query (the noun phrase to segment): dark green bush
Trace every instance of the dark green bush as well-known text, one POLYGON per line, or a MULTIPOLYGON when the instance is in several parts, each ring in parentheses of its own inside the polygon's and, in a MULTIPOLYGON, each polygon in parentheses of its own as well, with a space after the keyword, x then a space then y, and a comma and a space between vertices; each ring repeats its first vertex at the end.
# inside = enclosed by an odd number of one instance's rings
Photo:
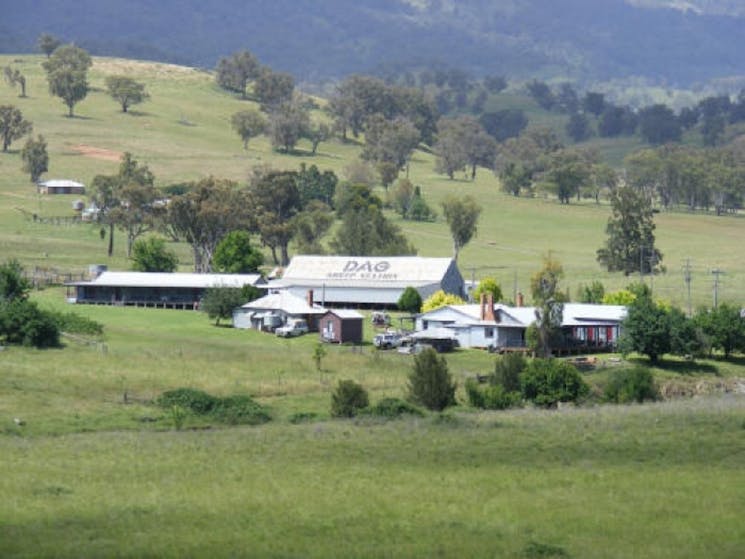
POLYGON ((335 417, 353 417, 361 410, 365 408, 369 405, 369 399, 367 391, 359 384, 351 380, 340 380, 335 391, 332 393, 331 411, 331 415, 335 417))
POLYGON ((384 398, 374 405, 365 410, 365 414, 392 419, 398 418, 404 415, 424 416, 423 411, 409 402, 396 398, 384 398))
POLYGON ((474 407, 482 409, 497 410, 501 410, 519 406, 521 402, 521 394, 515 391, 507 392, 501 384, 489 385, 482 388, 474 379, 469 379, 466 383, 465 387, 469 403, 474 407))
POLYGON ((52 314, 42 310, 33 302, 17 297, 9 302, 0 303, 0 339, 4 339, 6 343, 40 348, 59 347, 59 329, 52 314))
POLYGON ((414 357, 413 370, 409 376, 408 391, 410 400, 431 410, 440 411, 451 405, 455 404, 455 395, 456 385, 452 380, 445 358, 438 355, 434 348, 427 348, 414 357))
POLYGON ((525 359, 521 353, 508 353, 497 358, 495 364, 495 370, 494 375, 490 378, 491 384, 499 385, 507 392, 519 392, 521 387, 519 375, 525 368, 527 364, 525 359))
POLYGON ((523 398, 543 407, 553 407, 559 402, 575 402, 589 395, 589 387, 575 367, 565 361, 554 359, 533 359, 521 375, 521 385, 523 398))
POLYGON ((298 412, 293 414, 289 418, 289 422, 292 424, 308 423, 313 421, 318 418, 318 414, 313 412, 298 412))
POLYGON ((616 403, 627 403, 636 402, 641 403, 645 401, 656 401, 659 397, 659 393, 654 381, 653 374, 648 368, 640 366, 628 369, 623 369, 615 371, 611 374, 609 382, 604 391, 603 397, 606 401, 616 403))
POLYGON ((271 416, 266 408, 256 402, 250 397, 246 395, 235 395, 218 399, 211 414, 217 421, 233 425, 237 424, 252 425, 256 425, 265 423, 271 420, 271 416))
POLYGON ((59 330, 66 333, 96 336, 101 336, 103 333, 103 325, 93 320, 78 314, 71 312, 66 313, 54 312, 52 315, 59 330))
POLYGON ((230 424, 242 424, 255 425, 267 422, 271 419, 270 412, 247 395, 235 395, 222 398, 218 398, 200 390, 188 388, 180 388, 162 393, 156 401, 159 406, 167 410, 171 410, 175 407, 179 407, 196 415, 209 416, 220 422, 230 424))
POLYGON ((177 405, 193 413, 200 415, 206 415, 211 413, 218 403, 218 398, 200 390, 188 388, 178 388, 178 389, 167 391, 160 395, 156 402, 159 406, 165 409, 169 409, 177 405))

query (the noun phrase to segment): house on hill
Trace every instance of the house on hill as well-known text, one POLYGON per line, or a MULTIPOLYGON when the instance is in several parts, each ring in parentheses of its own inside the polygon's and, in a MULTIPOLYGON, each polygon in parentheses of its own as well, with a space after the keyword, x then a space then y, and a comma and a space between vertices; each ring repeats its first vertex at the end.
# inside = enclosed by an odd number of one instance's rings
POLYGON ((72 303, 85 304, 98 304, 138 306, 197 310, 206 288, 240 288, 245 285, 260 286, 267 282, 260 274, 215 274, 122 272, 105 271, 92 280, 67 283, 68 289, 68 301, 72 303))
POLYGON ((85 194, 85 186, 81 183, 72 180, 52 179, 37 183, 37 189, 40 194, 56 195, 57 194, 74 194, 81 195, 85 194))
MULTIPOLYGON (((478 304, 456 305, 449 305, 418 315, 416 321, 416 331, 424 331, 434 328, 447 328, 453 332, 461 347, 489 348, 496 350, 502 350, 526 347, 525 335, 528 327, 536 321, 535 307, 512 307, 501 304, 495 304, 489 298, 483 298, 478 304)), ((622 322, 626 316, 626 306, 567 303, 563 307, 563 317, 561 327, 566 350, 601 350, 613 348, 619 337, 622 322)))
POLYGON ((285 290, 297 296, 302 296, 310 290, 316 292, 316 298, 323 306, 336 307, 375 308, 394 308, 405 289, 410 286, 416 289, 424 300, 440 289, 465 298, 465 283, 455 261, 450 258, 430 258, 411 256, 381 257, 327 256, 294 256, 281 278, 270 283, 269 288, 285 290))

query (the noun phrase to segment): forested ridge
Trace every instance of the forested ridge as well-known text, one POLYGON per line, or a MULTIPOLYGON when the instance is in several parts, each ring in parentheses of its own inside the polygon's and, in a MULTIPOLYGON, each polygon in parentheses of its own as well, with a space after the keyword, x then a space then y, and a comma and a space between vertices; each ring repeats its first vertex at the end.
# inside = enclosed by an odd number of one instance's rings
POLYGON ((352 3, 338 0, 258 0, 251 2, 217 0, 209 3, 168 0, 156 3, 135 0, 125 3, 106 1, 36 0, 16 5, 0 19, 0 53, 34 52, 36 36, 45 31, 86 48, 94 54, 167 61, 211 68, 225 53, 246 47, 275 68, 293 73, 300 81, 318 81, 358 72, 368 72, 392 64, 407 71, 440 65, 458 67, 475 74, 502 73, 517 77, 565 78, 587 81, 633 76, 650 78, 660 83, 688 85, 724 76, 745 75, 745 62, 740 55, 745 45, 742 11, 732 2, 688 2, 688 11, 667 8, 675 3, 661 1, 585 0, 502 2, 471 0, 456 3, 444 1, 364 0, 352 3))

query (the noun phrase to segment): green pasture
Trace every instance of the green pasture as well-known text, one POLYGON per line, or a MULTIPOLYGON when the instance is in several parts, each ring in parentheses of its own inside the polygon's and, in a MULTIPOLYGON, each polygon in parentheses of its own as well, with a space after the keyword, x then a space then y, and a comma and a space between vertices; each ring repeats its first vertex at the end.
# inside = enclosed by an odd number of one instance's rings
MULTIPOLYGON (((635 406, 595 406, 549 412, 530 409, 477 413, 466 405, 462 388, 465 377, 491 372, 495 357, 481 350, 462 350, 446 356, 451 372, 459 384, 459 405, 444 414, 390 421, 374 419, 332 420, 329 416, 330 394, 339 379, 354 379, 368 389, 373 403, 386 396, 403 397, 412 357, 372 349, 369 323, 363 347, 330 346, 318 372, 311 357, 316 335, 285 339, 258 332, 219 327, 199 312, 101 306, 66 306, 62 287, 33 293, 33 298, 46 309, 73 310, 105 324, 105 337, 94 344, 65 337, 65 348, 45 351, 7 346, 0 354, 0 556, 9 557, 375 557, 737 557, 745 542, 741 518, 745 508, 745 399, 738 394, 635 406), (227 427, 190 416, 178 432, 168 412, 151 403, 161 392, 178 387, 198 388, 216 395, 249 394, 272 410, 273 422, 260 427, 227 427), (292 424, 295 414, 315 414, 309 423, 292 424)), ((695 384, 742 375, 738 362, 671 362, 656 371, 660 379, 695 384)), ((602 385, 612 364, 586 377, 594 386, 602 385)))

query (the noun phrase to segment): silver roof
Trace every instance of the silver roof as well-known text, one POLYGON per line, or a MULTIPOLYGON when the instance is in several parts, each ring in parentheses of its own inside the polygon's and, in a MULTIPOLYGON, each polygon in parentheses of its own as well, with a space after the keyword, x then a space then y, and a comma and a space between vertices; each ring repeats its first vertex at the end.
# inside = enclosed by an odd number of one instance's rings
POLYGON ((233 287, 241 288, 245 285, 253 285, 264 282, 260 274, 214 274, 123 272, 105 271, 92 281, 72 282, 68 285, 85 286, 122 287, 167 287, 190 288, 233 287))
POLYGON ((433 283, 442 280, 453 262, 452 258, 400 257, 313 256, 302 255, 293 257, 280 282, 286 286, 299 283, 318 285, 339 281, 345 285, 354 284, 375 286, 386 285, 412 285, 433 283))

